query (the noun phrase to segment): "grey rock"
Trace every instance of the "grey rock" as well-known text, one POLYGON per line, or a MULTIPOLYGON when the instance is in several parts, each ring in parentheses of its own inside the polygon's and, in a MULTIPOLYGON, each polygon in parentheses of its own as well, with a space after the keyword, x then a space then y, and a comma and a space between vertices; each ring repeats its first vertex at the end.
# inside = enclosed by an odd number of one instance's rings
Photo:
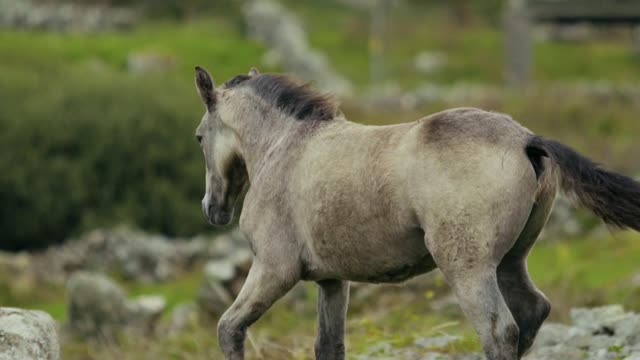
POLYGON ((447 58, 445 54, 438 52, 427 51, 423 51, 417 55, 414 59, 414 66, 416 70, 424 74, 430 74, 435 72, 442 68, 446 63, 447 58))
POLYGON ((58 31, 98 32, 109 30, 128 30, 136 23, 136 15, 131 9, 101 6, 90 6, 73 3, 41 3, 28 0, 0 0, 0 27, 5 27, 23 29, 40 29, 58 31))
POLYGON ((332 69, 326 56, 310 47, 305 31, 298 18, 278 2, 270 0, 255 0, 247 2, 244 11, 249 33, 252 37, 266 45, 270 50, 268 57, 272 66, 274 62, 281 63, 287 71, 292 72, 306 80, 314 80, 322 91, 329 91, 338 96, 350 96, 353 92, 353 85, 345 78, 332 69))
POLYGON ((125 326, 129 316, 129 310, 125 291, 104 275, 82 272, 76 272, 67 283, 67 289, 68 329, 73 333, 82 337, 103 337, 109 339, 113 338, 117 330, 125 326))
POLYGON ((197 307, 195 303, 187 302, 189 303, 185 303, 179 304, 172 310, 169 322, 168 327, 169 332, 173 333, 177 333, 186 329, 193 325, 197 320, 197 307))
POLYGON ((177 60, 176 57, 168 54, 157 53, 153 52, 145 52, 141 53, 133 53, 128 55, 127 60, 127 65, 129 72, 136 74, 159 73, 166 72, 175 68, 177 64, 177 60))
POLYGON ((68 315, 67 328, 72 334, 84 338, 96 338, 100 340, 114 340, 116 335, 120 331, 134 331, 144 334, 149 334, 154 332, 157 323, 166 307, 166 301, 160 296, 144 296, 129 300, 124 290, 110 279, 101 274, 78 271, 69 279, 67 286, 67 303, 68 315))
POLYGON ((608 325, 627 316, 622 306, 616 304, 593 308, 577 308, 571 309, 570 314, 573 323, 577 326, 594 331, 598 331, 603 327, 608 325))
POLYGON ((129 300, 127 306, 130 316, 127 322, 127 325, 136 329, 147 335, 154 332, 159 321, 167 306, 166 301, 163 296, 155 295, 148 295, 142 296, 129 300))
POLYGON ((26 310, 14 308, 0 308, 0 360, 60 360, 60 350, 55 322, 47 313, 40 311, 26 310))
POLYGON ((217 317, 223 314, 226 309, 231 305, 233 299, 230 293, 224 286, 216 281, 205 281, 198 291, 197 300, 198 306, 201 312, 207 317, 217 317))
POLYGON ((214 260, 207 262, 204 268, 204 272, 206 277, 214 281, 224 282, 232 280, 236 274, 236 269, 234 263, 230 260, 214 260))
POLYGON ((460 340, 459 336, 446 335, 442 335, 442 336, 426 338, 419 338, 414 341, 415 345, 422 348, 444 348, 460 340))

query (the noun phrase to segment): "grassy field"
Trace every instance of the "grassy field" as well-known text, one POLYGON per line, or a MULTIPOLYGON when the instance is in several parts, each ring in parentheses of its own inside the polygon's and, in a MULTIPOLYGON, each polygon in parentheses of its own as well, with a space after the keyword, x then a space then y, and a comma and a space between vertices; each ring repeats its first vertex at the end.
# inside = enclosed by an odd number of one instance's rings
MULTIPOLYGON (((626 232, 618 232, 585 239, 575 238, 538 244, 529 259, 530 272, 538 287, 547 294, 553 305, 550 321, 567 321, 570 307, 621 303, 629 310, 640 311, 640 288, 637 284, 638 271, 637 260, 640 256, 640 235, 626 232)), ((400 285, 382 285, 366 291, 356 285, 352 290, 351 306, 347 325, 348 347, 353 355, 371 352, 376 344, 385 343, 398 347, 409 346, 418 338, 445 334, 461 336, 461 340, 442 351, 456 352, 478 350, 479 346, 475 334, 455 304, 445 305, 450 293, 440 274, 436 272, 400 285)), ((251 341, 247 343, 252 358, 263 358, 300 359, 311 359, 316 325, 316 310, 315 285, 305 282, 303 296, 298 293, 297 300, 285 299, 275 305, 251 330, 251 341)), ((189 329, 166 338, 132 339, 123 338, 120 344, 99 345, 67 339, 63 345, 64 359, 150 359, 154 358, 195 359, 220 358, 213 319, 211 323, 194 321, 189 329)), ((15 306, 46 310, 63 323, 66 316, 63 287, 57 286, 25 286, 6 278, 7 274, 3 274, 2 284, 16 284, 11 286, 0 287, 0 303, 4 306, 15 306)), ((202 279, 201 271, 195 271, 173 281, 162 284, 144 285, 120 281, 131 296, 157 294, 165 296, 170 310, 177 304, 194 301, 202 279)), ((168 311, 164 321, 169 320, 168 311)))
MULTIPOLYGON (((138 144, 154 138, 159 145, 144 154, 161 155, 166 147, 185 155, 172 160, 189 164, 186 177, 198 179, 193 198, 201 194, 202 161, 191 135, 203 111, 191 82, 195 63, 209 68, 219 83, 258 64, 266 50, 261 45, 246 38, 242 21, 222 14, 181 23, 166 21, 145 22, 130 33, 65 34, 0 30, 0 132, 6 151, 0 151, 0 160, 15 163, 7 154, 36 146, 36 140, 62 129, 61 139, 80 138, 86 134, 91 148, 103 143, 106 154, 125 147, 138 154, 138 144), (129 75, 126 61, 131 54, 154 52, 175 60, 176 67, 159 74, 129 75), (92 121, 114 122, 112 135, 123 136, 123 143, 93 142, 105 133, 92 133, 92 121), (35 137, 26 137, 15 129, 28 120, 31 128, 42 130, 35 137), (135 137, 125 137, 130 122, 132 128, 142 128, 135 137), (156 117, 180 124, 169 128, 156 117), (185 139, 174 144, 170 140, 175 136, 185 139), (50 124, 51 118, 62 122, 50 124), (66 127, 79 125, 72 131, 66 127)), ((447 107, 474 106, 509 113, 532 130, 558 139, 612 167, 634 175, 639 169, 640 100, 619 89, 638 85, 640 58, 632 52, 624 29, 584 42, 536 42, 534 85, 518 91, 502 90, 499 96, 456 102, 436 102, 406 113, 371 112, 347 101, 343 108, 350 119, 371 125, 410 121, 447 107), (584 91, 581 84, 603 80, 614 89, 605 93, 584 91)), ((470 82, 500 87, 503 69, 501 32, 496 25, 479 20, 463 26, 450 22, 444 9, 430 8, 419 12, 400 7, 391 11, 387 49, 387 79, 408 90, 426 81, 445 85, 470 82), (415 73, 413 57, 424 50, 442 52, 447 59, 442 69, 428 76, 415 73)), ((552 319, 564 321, 571 306, 619 303, 640 312, 640 288, 629 285, 632 277, 638 273, 637 260, 640 256, 640 236, 628 232, 591 238, 562 239, 536 246, 529 263, 533 278, 554 304, 552 319)), ((434 312, 432 304, 448 295, 447 287, 435 276, 431 288, 415 291, 412 281, 407 287, 382 286, 373 297, 361 300, 355 289, 348 324, 348 347, 353 354, 368 352, 373 345, 384 342, 399 346, 412 343, 418 337, 444 333, 461 335, 463 340, 447 351, 478 350, 478 343, 466 321, 455 308, 434 312)), ((365 92, 368 85, 368 15, 339 6, 333 1, 310 3, 290 0, 285 2, 305 21, 312 45, 325 52, 335 68, 354 82, 360 92, 365 92)), ((123 339, 121 345, 101 346, 68 340, 63 343, 64 359, 220 359, 213 327, 195 323, 189 331, 164 339, 123 339)), ((250 358, 311 359, 315 329, 315 288, 307 284, 308 300, 298 307, 282 301, 251 329, 250 358)), ((64 288, 53 285, 42 285, 0 273, 0 305, 48 310, 59 321, 65 320, 64 288)), ((166 297, 170 307, 193 300, 203 276, 196 271, 169 283, 150 286, 121 282, 131 295, 160 294, 166 297)), ((156 208, 177 207, 178 202, 168 195, 156 208)), ((161 195, 170 193, 174 178, 158 188, 161 195)), ((93 226, 103 218, 86 219, 82 226, 93 226)), ((40 170, 41 158, 35 157, 30 164, 40 170)), ((56 193, 71 193, 45 188, 39 194, 56 193)), ((124 174, 132 181, 147 173, 124 174)), ((168 216, 151 211, 149 217, 168 216)), ((264 71, 278 71, 282 69, 260 67, 264 71)), ((158 172, 169 172, 160 163, 158 172)), ((131 155, 124 152, 119 161, 131 155)))

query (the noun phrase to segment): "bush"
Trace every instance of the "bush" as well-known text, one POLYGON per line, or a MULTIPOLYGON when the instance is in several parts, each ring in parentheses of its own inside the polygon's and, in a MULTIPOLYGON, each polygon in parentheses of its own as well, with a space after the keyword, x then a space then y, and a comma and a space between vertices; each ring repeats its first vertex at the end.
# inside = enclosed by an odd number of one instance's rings
POLYGON ((4 72, 0 69, 0 126, 0 229, 2 236, 0 248, 13 250, 42 247, 59 242, 76 232, 90 227, 126 223, 175 236, 191 235, 201 231, 207 226, 202 217, 199 202, 204 190, 204 167, 201 153, 192 136, 202 114, 202 107, 191 83, 168 78, 138 78, 105 71, 76 70, 57 75, 43 75, 31 70, 4 72))

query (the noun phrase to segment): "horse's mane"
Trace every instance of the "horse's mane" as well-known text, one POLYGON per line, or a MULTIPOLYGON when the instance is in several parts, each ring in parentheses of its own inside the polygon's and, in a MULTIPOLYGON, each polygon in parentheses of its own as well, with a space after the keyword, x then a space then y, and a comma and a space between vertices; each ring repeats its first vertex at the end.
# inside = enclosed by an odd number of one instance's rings
POLYGON ((273 104, 282 111, 298 120, 317 120, 326 121, 334 119, 337 114, 337 104, 331 97, 313 90, 309 83, 302 82, 288 75, 276 74, 262 74, 254 76, 239 75, 231 79, 225 83, 225 88, 230 88, 238 86, 249 86, 261 97, 266 101, 273 104))

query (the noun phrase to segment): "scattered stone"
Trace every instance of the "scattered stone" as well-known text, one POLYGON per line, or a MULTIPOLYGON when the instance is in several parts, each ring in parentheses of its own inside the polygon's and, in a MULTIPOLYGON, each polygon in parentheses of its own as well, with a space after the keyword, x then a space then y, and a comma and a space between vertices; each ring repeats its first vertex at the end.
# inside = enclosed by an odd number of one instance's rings
POLYGON ((73 3, 44 3, 27 0, 0 0, 0 27, 34 30, 70 31, 91 32, 100 32, 110 30, 127 30, 133 27, 136 21, 136 16, 132 10, 120 7, 90 6, 73 3))
POLYGON ((0 308, 0 360, 13 360, 17 359, 26 360, 60 360, 60 350, 55 321, 47 313, 40 311, 26 310, 14 308, 0 308))
POLYGON ((425 338, 419 338, 414 341, 414 344, 419 347, 423 348, 434 349, 432 348, 440 349, 445 348, 450 345, 460 340, 459 336, 445 335, 441 336, 428 338, 424 337, 425 338))
POLYGON ((621 305, 608 305, 589 309, 585 308, 577 308, 571 310, 572 325, 566 325, 550 323, 543 325, 529 355, 524 358, 528 360, 549 359, 587 359, 591 360, 627 358, 640 357, 640 315, 633 313, 626 313, 621 305))
POLYGON ((73 334, 83 338, 95 338, 103 340, 113 340, 118 332, 122 330, 133 330, 146 334, 153 333, 158 320, 166 307, 166 301, 160 296, 146 296, 128 300, 125 291, 110 279, 101 274, 79 271, 72 276, 67 285, 67 302, 68 316, 67 329, 73 334))

